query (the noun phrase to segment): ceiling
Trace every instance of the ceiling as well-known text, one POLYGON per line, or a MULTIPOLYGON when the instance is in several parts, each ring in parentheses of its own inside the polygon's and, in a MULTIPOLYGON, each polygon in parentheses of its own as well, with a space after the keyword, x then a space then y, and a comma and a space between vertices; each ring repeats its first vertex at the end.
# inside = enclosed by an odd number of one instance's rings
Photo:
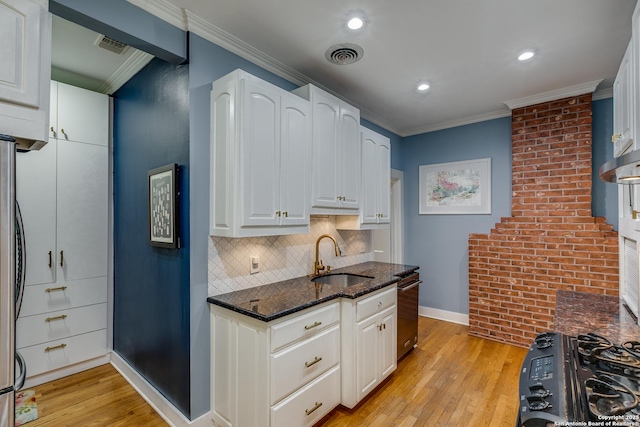
MULTIPOLYGON (((603 80, 596 88, 596 96, 610 96, 612 84, 631 35, 631 16, 637 0, 400 0, 127 0, 132 3, 176 25, 215 42, 297 84, 312 82, 347 100, 359 108, 363 117, 401 136, 405 136, 510 115, 506 103, 551 93, 558 94, 585 83, 603 80), (360 61, 347 65, 336 65, 325 59, 325 52, 334 44, 355 43, 365 51, 360 61), (361 13, 366 21, 364 28, 354 32, 345 27, 346 18, 355 12, 361 13), (525 48, 535 49, 537 55, 523 63, 515 58, 525 48), (424 80, 432 86, 426 93, 418 93, 415 86, 424 80)), ((53 46, 54 65, 60 52, 53 46)), ((90 76, 93 70, 83 70, 82 74, 90 76)))

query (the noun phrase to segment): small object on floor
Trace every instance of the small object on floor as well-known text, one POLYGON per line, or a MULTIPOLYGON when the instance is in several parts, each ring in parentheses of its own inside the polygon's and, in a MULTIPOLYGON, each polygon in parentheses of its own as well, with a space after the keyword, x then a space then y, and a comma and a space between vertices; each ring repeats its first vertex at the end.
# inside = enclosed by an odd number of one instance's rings
POLYGON ((38 418, 38 413, 35 390, 22 390, 15 393, 15 426, 17 427, 25 424, 38 418))

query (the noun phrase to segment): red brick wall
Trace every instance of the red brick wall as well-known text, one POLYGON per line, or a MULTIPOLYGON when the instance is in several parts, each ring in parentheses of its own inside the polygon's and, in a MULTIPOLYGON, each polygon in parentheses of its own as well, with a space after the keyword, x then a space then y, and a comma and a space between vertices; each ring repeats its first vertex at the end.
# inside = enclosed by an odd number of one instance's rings
POLYGON ((553 329, 556 290, 561 289, 618 296, 618 238, 611 225, 606 224, 605 219, 592 217, 591 210, 592 167, 591 94, 588 94, 512 110, 512 216, 501 220, 489 234, 470 234, 469 239, 469 312, 470 334, 522 346, 529 346, 536 334, 553 329))

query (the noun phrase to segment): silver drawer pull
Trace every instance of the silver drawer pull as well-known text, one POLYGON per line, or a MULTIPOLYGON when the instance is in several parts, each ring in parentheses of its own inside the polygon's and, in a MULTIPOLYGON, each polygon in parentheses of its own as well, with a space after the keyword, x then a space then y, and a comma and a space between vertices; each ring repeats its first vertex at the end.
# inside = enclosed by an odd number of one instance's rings
POLYGON ((310 325, 305 325, 304 329, 307 330, 309 330, 321 325, 323 323, 321 322, 317 321, 310 325))
POLYGON ((64 343, 59 345, 51 347, 46 347, 44 351, 47 352, 53 351, 54 350, 63 349, 68 345, 64 343))
POLYGON ((65 286, 60 286, 62 287, 50 288, 46 288, 45 291, 46 292, 48 293, 56 291, 63 291, 67 289, 67 287, 65 286))
POLYGON ((305 362, 305 366, 308 368, 314 365, 322 360, 322 357, 315 356, 314 360, 311 362, 305 362))
POLYGON ((320 402, 316 402, 313 408, 309 409, 306 409, 305 412, 308 417, 310 415, 322 406, 322 403, 320 402))
POLYGON ((63 320, 67 318, 68 316, 65 314, 62 315, 54 317, 47 317, 45 320, 45 322, 50 322, 56 320, 63 320))

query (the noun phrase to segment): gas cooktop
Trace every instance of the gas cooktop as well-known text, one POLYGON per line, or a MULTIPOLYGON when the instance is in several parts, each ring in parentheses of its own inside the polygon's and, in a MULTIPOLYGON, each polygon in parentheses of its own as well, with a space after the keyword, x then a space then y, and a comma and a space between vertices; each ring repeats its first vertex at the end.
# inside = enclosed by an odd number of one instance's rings
POLYGON ((573 337, 555 333, 543 333, 536 337, 523 364, 520 376, 520 405, 518 426, 535 427, 564 426, 640 426, 640 342, 630 341, 615 345, 604 337, 591 333, 584 334, 573 337))

